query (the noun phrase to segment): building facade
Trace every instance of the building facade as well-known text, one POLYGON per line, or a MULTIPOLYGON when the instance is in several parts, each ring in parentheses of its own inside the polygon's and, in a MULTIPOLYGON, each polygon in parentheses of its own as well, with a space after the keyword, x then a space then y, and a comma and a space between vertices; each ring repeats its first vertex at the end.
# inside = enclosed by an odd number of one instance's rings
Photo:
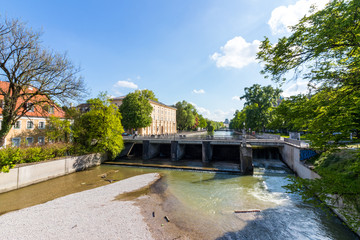
MULTIPOLYGON (((46 135, 47 123, 50 117, 53 116, 65 119, 65 112, 59 107, 55 104, 48 104, 41 106, 29 103, 25 106, 29 109, 28 110, 25 115, 19 118, 15 124, 6 136, 4 146, 10 146, 31 145, 35 144, 40 145, 45 144, 46 140, 47 142, 46 135)), ((4 96, 0 95, 0 126, 1 126, 3 117, 2 112, 4 105, 3 100, 4 96)), ((0 82, 0 88, 7 92, 8 86, 8 82, 0 82)), ((21 100, 17 101, 17 106, 21 106, 21 100)), ((35 89, 32 88, 28 91, 32 91, 35 89)))
MULTIPOLYGON (((138 133, 143 136, 160 135, 169 135, 177 133, 176 112, 177 109, 166 105, 157 101, 149 100, 150 103, 153 108, 151 115, 152 119, 151 125, 145 128, 137 129, 138 133)), ((123 97, 111 98, 112 103, 119 107, 122 103, 123 97)))

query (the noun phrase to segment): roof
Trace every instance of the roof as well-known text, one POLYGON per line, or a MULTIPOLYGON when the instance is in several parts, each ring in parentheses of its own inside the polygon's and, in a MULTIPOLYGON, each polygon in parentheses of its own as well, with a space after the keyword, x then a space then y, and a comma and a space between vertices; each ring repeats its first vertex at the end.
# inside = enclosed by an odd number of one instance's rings
MULTIPOLYGON (((154 100, 149 99, 149 101, 154 103, 157 104, 170 108, 177 110, 176 108, 165 104, 154 100)), ((124 96, 119 96, 121 97, 116 97, 110 99, 112 100, 122 100, 126 97, 124 96)))
MULTIPOLYGON (((48 98, 48 100, 50 100, 53 104, 49 107, 54 107, 54 112, 50 113, 47 111, 41 106, 35 105, 34 107, 34 111, 30 112, 28 112, 23 116, 28 117, 48 117, 53 116, 61 118, 65 118, 65 113, 62 109, 62 108, 58 106, 52 101, 48 98)), ((1 81, 0 82, 0 88, 5 91, 7 92, 9 88, 9 82, 1 81)), ((47 98, 46 96, 36 96, 33 101, 32 101, 28 103, 35 102, 41 99, 47 98)), ((20 104, 24 102, 22 99, 18 99, 16 106, 16 107, 20 106, 20 104)), ((31 87, 27 89, 28 92, 32 92, 36 91, 36 90, 35 86, 34 88, 31 87)), ((5 98, 4 97, 1 93, 0 96, 0 101, 5 98)), ((0 106, 0 115, 2 115, 2 106, 0 106)))

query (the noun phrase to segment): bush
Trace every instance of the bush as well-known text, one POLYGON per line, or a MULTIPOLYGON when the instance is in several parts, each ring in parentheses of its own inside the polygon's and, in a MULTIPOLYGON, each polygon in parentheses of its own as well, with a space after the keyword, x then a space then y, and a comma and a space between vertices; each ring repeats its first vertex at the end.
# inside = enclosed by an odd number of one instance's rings
POLYGON ((60 157, 71 155, 76 155, 89 153, 87 151, 79 146, 73 144, 65 143, 57 143, 55 144, 48 144, 43 146, 39 146, 18 148, 12 147, 8 148, 0 149, 0 172, 7 172, 17 164, 25 163, 29 163, 43 161, 60 157))

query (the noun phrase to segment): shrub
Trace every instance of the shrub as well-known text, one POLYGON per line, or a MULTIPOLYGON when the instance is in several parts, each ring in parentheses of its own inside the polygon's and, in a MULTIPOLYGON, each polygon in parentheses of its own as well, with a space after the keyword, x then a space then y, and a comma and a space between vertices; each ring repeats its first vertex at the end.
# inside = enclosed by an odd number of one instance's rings
POLYGON ((0 149, 0 172, 7 172, 17 164, 43 161, 60 157, 71 155, 76 155, 90 153, 82 147, 77 145, 66 143, 57 143, 55 144, 47 144, 43 146, 25 147, 20 148, 12 147, 0 149))

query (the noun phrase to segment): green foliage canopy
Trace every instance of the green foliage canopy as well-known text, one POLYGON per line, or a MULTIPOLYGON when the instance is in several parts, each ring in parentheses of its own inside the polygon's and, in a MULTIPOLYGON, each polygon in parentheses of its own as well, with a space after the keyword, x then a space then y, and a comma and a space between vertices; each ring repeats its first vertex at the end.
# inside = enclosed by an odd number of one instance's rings
POLYGON ((148 90, 137 90, 134 92, 129 94, 123 99, 122 103, 119 108, 119 110, 123 118, 122 123, 125 129, 140 128, 149 127, 152 121, 151 115, 153 108, 150 103, 149 99, 156 101, 155 95, 152 91, 148 90))
POLYGON ((207 122, 205 118, 201 115, 199 115, 199 127, 202 128, 202 129, 207 127, 207 122))
POLYGON ((196 119, 198 115, 197 111, 193 105, 183 100, 182 102, 177 102, 175 105, 176 109, 177 107, 176 116, 177 126, 179 130, 189 130, 193 128, 197 124, 196 119))
POLYGON ((71 123, 69 120, 65 119, 64 120, 53 116, 51 116, 48 121, 47 123, 48 129, 46 133, 47 137, 51 140, 55 142, 60 142, 58 141, 67 142, 67 144, 70 140, 70 136, 72 131, 71 128, 71 123))
POLYGON ((272 107, 276 106, 277 101, 280 97, 281 90, 277 88, 273 88, 272 86, 261 86, 258 84, 254 84, 249 88, 245 88, 244 91, 245 91, 244 95, 239 98, 241 99, 245 99, 245 105, 244 103, 246 116, 245 123, 246 121, 246 127, 258 131, 262 131, 270 120, 270 113, 272 107))
POLYGON ((299 23, 292 27, 292 34, 288 37, 280 38, 276 44, 271 44, 268 38, 262 41, 257 57, 264 63, 264 68, 262 72, 267 76, 271 75, 272 79, 276 82, 282 82, 286 80, 286 74, 293 71, 295 77, 307 79, 314 83, 318 83, 328 86, 351 86, 359 88, 360 60, 359 62, 360 46, 360 19, 359 15, 360 9, 360 2, 353 0, 334 0, 329 2, 323 10, 310 12, 310 15, 301 19, 299 23))
POLYGON ((240 130, 244 128, 245 126, 246 115, 245 110, 239 111, 240 110, 236 110, 234 114, 234 118, 230 120, 230 123, 229 128, 232 129, 240 130))
POLYGON ((271 44, 268 38, 262 41, 257 57, 265 64, 262 73, 271 76, 274 81, 282 83, 293 73, 293 77, 309 80, 310 91, 315 91, 308 102, 302 107, 305 111, 307 129, 311 134, 311 143, 315 146, 324 149, 335 147, 344 140, 348 140, 351 132, 358 132, 360 119, 359 97, 360 93, 360 45, 359 41, 360 31, 360 2, 352 0, 335 0, 329 2, 323 10, 319 11, 312 10, 309 15, 302 18, 298 24, 292 27, 292 32, 291 36, 280 38, 276 44, 271 44), (334 133, 340 133, 335 136, 334 133), (328 143, 336 143, 331 145, 328 143))
POLYGON ((80 144, 85 148, 94 152, 108 152, 115 156, 120 153, 123 148, 122 134, 124 131, 121 122, 121 115, 116 106, 109 101, 103 93, 99 98, 91 99, 87 101, 90 105, 90 111, 84 114, 75 122, 74 129, 74 138, 76 142, 80 144))

